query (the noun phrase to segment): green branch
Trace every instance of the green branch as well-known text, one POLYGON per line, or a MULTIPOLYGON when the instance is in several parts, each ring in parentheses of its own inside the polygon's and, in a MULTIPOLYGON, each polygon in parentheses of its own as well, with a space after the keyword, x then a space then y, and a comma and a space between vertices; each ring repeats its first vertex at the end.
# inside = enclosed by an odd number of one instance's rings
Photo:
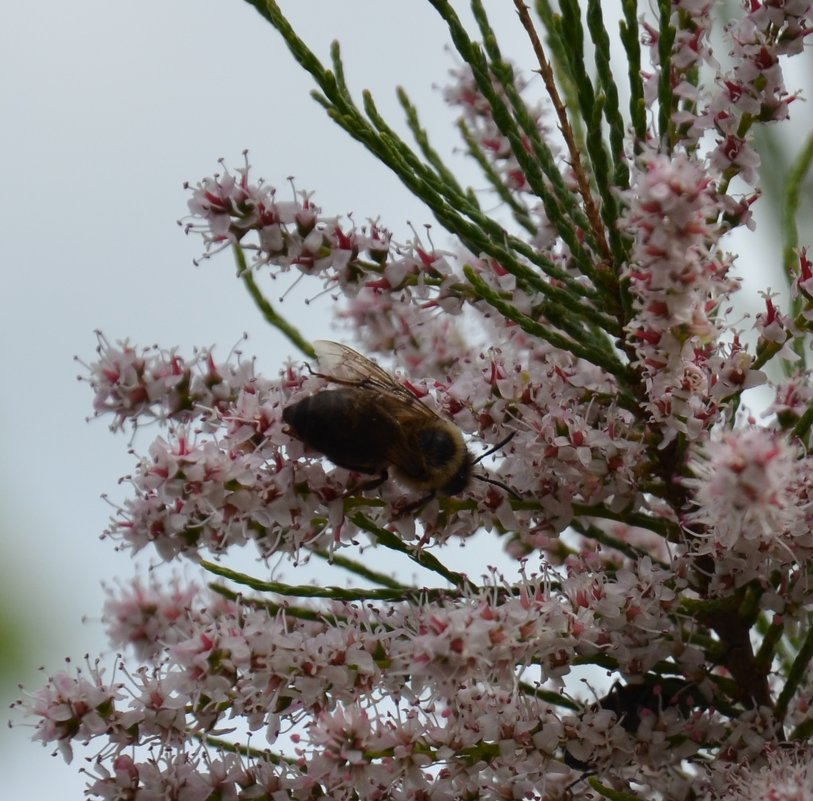
POLYGON ((671 0, 657 0, 660 14, 659 21, 659 29, 658 52, 660 73, 658 87, 659 111, 659 132, 661 140, 667 146, 667 152, 671 152, 673 144, 673 131, 672 118, 674 97, 672 88, 671 59, 672 47, 676 37, 676 30, 671 24, 671 17, 672 5, 671 0))
POLYGON ((627 58, 627 72, 630 91, 630 115, 635 133, 635 151, 639 153, 647 138, 647 113, 642 74, 640 36, 638 22, 638 5, 637 0, 622 0, 624 19, 620 24, 620 36, 627 58))
POLYGON ((813 655, 813 628, 810 628, 788 674, 787 680, 777 700, 774 712, 776 719, 781 723, 784 719, 790 701, 807 676, 813 655))
POLYGON ((316 354, 312 346, 295 327, 275 311, 270 302, 265 298, 255 281, 252 273, 248 266, 243 249, 239 244, 233 244, 233 250, 238 267, 238 275, 242 280, 253 300, 267 322, 278 330, 308 358, 315 358, 316 354))
POLYGON ((311 549, 311 553, 323 559, 330 564, 340 567, 379 586, 401 591, 413 589, 402 583, 385 574, 374 570, 354 559, 349 558, 337 553, 332 553, 328 551, 311 549))
MULTIPOLYGON (((200 565, 209 572, 256 591, 300 598, 325 598, 342 602, 371 601, 394 602, 435 600, 448 598, 451 592, 446 588, 373 588, 369 589, 332 586, 302 585, 292 585, 281 582, 261 580, 206 560, 201 560, 200 565)), ((421 565, 439 573, 458 586, 466 586, 470 589, 478 589, 462 575, 446 570, 431 554, 421 553, 417 555, 405 547, 401 548, 394 547, 387 537, 382 537, 380 541, 386 546, 405 553, 421 565)), ((362 529, 374 532, 380 531, 371 522, 367 528, 355 520, 364 516, 357 515, 352 519, 362 529)))
POLYGON ((581 358, 605 370, 619 378, 625 385, 629 384, 631 377, 628 368, 602 348, 589 345, 563 336, 547 326, 522 313, 511 303, 498 295, 478 274, 471 266, 465 265, 464 273, 481 298, 507 318, 514 322, 531 335, 539 338, 558 348, 570 353, 577 358, 581 358))
MULTIPOLYGON (((782 203, 782 227, 784 235, 783 256, 784 271, 789 284, 794 280, 798 264, 799 235, 796 219, 799 209, 802 186, 813 165, 813 133, 811 133, 800 153, 787 175, 782 203)), ((794 349, 801 361, 797 364, 797 368, 803 369, 807 360, 802 336, 794 344, 794 349)), ((794 317, 799 316, 803 310, 804 299, 798 296, 793 302, 794 317)))
MULTIPOLYGON (((448 168, 430 143, 427 131, 421 124, 417 109, 410 100, 405 90, 401 87, 397 87, 396 92, 399 102, 406 115, 406 122, 427 163, 433 167, 441 181, 452 188, 459 194, 467 194, 458 182, 456 177, 448 168)), ((476 205, 476 199, 473 195, 468 194, 471 203, 476 205)))
POLYGON ((348 516, 356 526, 374 536, 379 544, 390 549, 404 554, 417 564, 438 574, 462 591, 478 592, 478 587, 463 574, 448 569, 434 556, 425 550, 409 546, 395 534, 378 526, 371 520, 361 513, 357 513, 348 516))
POLYGON ((493 166, 491 161, 480 146, 474 135, 463 120, 459 120, 457 126, 466 145, 469 154, 479 166, 485 178, 492 187, 501 201, 510 209, 515 220, 531 235, 535 235, 539 229, 531 219, 527 207, 517 199, 516 194, 509 189, 493 166))

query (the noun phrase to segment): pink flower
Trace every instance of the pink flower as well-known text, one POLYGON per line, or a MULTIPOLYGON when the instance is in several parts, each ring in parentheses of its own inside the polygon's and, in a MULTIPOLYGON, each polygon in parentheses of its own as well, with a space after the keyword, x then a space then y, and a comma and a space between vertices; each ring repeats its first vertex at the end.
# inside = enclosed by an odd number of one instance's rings
POLYGON ((811 801, 813 797, 813 754, 803 747, 771 747, 757 760, 729 766, 722 764, 706 771, 705 792, 701 797, 705 801, 751 801, 755 799, 770 799, 774 801, 811 801))
POLYGON ((766 581, 772 564, 787 566, 808 558, 812 544, 810 526, 812 508, 809 496, 811 461, 801 456, 797 449, 777 433, 755 427, 727 433, 698 450, 690 464, 693 475, 682 483, 692 491, 695 508, 685 519, 692 550, 698 554, 711 554, 715 556, 714 568, 721 581, 732 581, 738 585, 755 577, 766 581))
POLYGON ((79 670, 74 678, 65 672, 59 672, 49 678, 45 686, 19 703, 30 715, 38 720, 36 731, 32 739, 39 740, 44 744, 55 742, 66 762, 71 762, 73 754, 73 742, 85 743, 96 737, 116 731, 119 717, 115 704, 123 698, 120 685, 109 685, 103 681, 103 671, 92 666, 88 680, 79 670))

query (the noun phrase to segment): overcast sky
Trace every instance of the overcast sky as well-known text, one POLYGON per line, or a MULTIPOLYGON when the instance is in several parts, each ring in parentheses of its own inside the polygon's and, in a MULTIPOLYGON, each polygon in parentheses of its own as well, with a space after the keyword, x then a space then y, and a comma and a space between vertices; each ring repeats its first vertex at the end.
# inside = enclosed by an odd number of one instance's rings
MULTIPOLYGON (((99 494, 122 495, 116 480, 132 468, 125 435, 110 435, 104 421, 84 422, 91 409, 91 390, 75 379, 81 368, 72 357, 93 358, 97 327, 111 339, 169 346, 217 345, 223 357, 246 330, 251 337, 243 351, 257 355, 259 372, 273 376, 292 348, 263 324, 235 277, 228 254, 194 268, 201 240, 185 238, 175 221, 186 213, 184 184, 215 172, 221 155, 235 167, 247 147, 256 173, 281 188, 294 175, 299 189, 316 190, 315 202, 327 212, 354 212, 357 220, 378 216, 404 240, 407 222, 426 223, 430 217, 373 158, 336 128, 308 95, 312 85, 273 30, 241 0, 143 0, 137 4, 104 0, 45 1, 7 4, 0 14, 0 143, 6 184, 0 200, 2 242, 0 434, 1 438, 0 601, 26 626, 28 660, 55 670, 67 654, 76 659, 104 648, 99 619, 102 579, 133 574, 129 558, 98 539, 111 513, 99 494)), ((451 147, 450 115, 431 85, 444 82, 452 61, 443 24, 424 0, 385 2, 378 0, 292 0, 281 3, 300 32, 321 57, 334 37, 342 40, 351 87, 372 89, 382 111, 400 120, 392 86, 403 84, 417 102, 443 150, 451 147)), ((3 730, 0 798, 81 798, 84 783, 75 766, 67 767, 17 729, 3 730)), ((311 338, 329 335, 323 306, 314 312, 293 301, 284 309, 311 338)), ((504 49, 522 63, 527 50, 507 1, 487 5, 503 8, 504 49)), ((40 677, 19 677, 34 689, 40 677)), ((149 439, 135 442, 144 453, 149 439)))

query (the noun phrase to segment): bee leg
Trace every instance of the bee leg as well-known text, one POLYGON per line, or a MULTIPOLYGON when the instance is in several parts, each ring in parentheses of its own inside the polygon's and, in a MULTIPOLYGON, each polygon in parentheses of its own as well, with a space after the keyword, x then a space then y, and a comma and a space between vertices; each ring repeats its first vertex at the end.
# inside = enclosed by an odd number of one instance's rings
POLYGON ((348 489, 345 494, 345 497, 347 497, 377 488, 387 481, 389 478, 387 471, 385 469, 380 475, 372 479, 364 481, 348 489))
POLYGON ((404 506, 397 510, 396 517, 397 519, 409 514, 416 514, 421 511, 424 507, 436 497, 436 492, 433 491, 419 499, 404 506))
MULTIPOLYGON (((432 491, 430 494, 407 506, 407 508, 414 516, 436 497, 436 492, 432 491)), ((431 535, 429 531, 424 531, 424 533, 418 542, 416 547, 419 550, 423 549, 428 543, 430 541, 431 535)))

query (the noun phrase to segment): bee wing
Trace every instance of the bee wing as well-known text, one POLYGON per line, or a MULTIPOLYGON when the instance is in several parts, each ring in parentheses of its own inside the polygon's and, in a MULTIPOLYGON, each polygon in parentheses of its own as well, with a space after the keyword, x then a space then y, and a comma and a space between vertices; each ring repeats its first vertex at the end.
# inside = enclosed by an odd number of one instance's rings
POLYGON ((351 348, 340 343, 326 340, 317 340, 312 343, 317 356, 320 369, 324 376, 338 383, 360 386, 366 385, 372 380, 384 385, 399 386, 390 375, 376 364, 351 348))
POLYGON ((362 387, 371 391, 378 392, 403 405, 399 415, 398 404, 388 404, 390 410, 396 418, 418 414, 430 417, 439 417, 436 413, 424 404, 388 373, 376 364, 348 346, 333 341, 317 340, 312 343, 318 359, 321 376, 339 384, 362 387))

